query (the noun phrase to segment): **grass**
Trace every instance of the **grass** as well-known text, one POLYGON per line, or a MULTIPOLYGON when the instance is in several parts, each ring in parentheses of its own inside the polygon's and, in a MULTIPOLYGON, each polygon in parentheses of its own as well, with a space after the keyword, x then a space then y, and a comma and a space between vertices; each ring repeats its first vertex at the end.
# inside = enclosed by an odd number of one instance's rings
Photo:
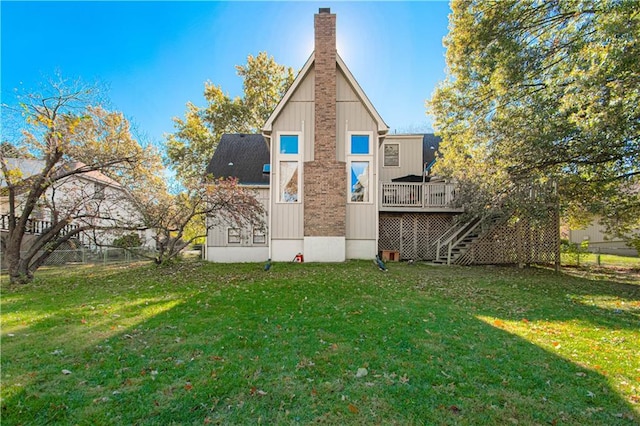
POLYGON ((258 264, 222 265, 190 261, 163 268, 142 265, 43 270, 36 282, 19 288, 2 283, 2 424, 141 424, 407 424, 632 425, 640 423, 640 281, 624 282, 559 274, 543 269, 435 267, 424 265, 391 264, 389 273, 379 273, 370 262, 349 262, 342 264, 277 264, 266 274, 258 264))
MULTIPOLYGON (((635 256, 624 256, 608 254, 584 253, 580 253, 579 258, 580 266, 602 266, 612 268, 629 268, 640 269, 640 257, 635 256)), ((577 263, 577 254, 571 254, 563 253, 561 256, 563 265, 570 265, 575 266, 577 263)))

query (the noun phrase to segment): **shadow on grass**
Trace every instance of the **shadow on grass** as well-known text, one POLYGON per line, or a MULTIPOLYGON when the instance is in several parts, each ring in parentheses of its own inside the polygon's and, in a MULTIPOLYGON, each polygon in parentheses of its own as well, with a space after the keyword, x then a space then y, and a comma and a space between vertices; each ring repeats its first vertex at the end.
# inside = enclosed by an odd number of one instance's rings
MULTIPOLYGON (((3 336, 3 382, 12 381, 11 395, 2 399, 3 424, 77 423, 82 424, 232 424, 261 423, 280 424, 322 422, 333 424, 635 424, 633 408, 610 386, 609 378, 566 357, 483 318, 498 318, 502 321, 575 321, 617 329, 638 330, 634 312, 610 313, 610 309, 577 302, 575 296, 593 296, 638 301, 637 293, 626 288, 606 289, 576 279, 574 283, 542 271, 450 269, 393 265, 387 274, 378 273, 366 262, 340 265, 275 265, 271 274, 263 274, 257 265, 229 266, 199 266, 174 274, 172 270, 144 274, 122 271, 109 276, 116 288, 99 290, 102 281, 85 278, 84 304, 100 302, 121 313, 99 323, 87 315, 88 324, 65 322, 63 316, 42 319, 20 331, 38 342, 29 355, 3 336), (65 342, 65 336, 74 336, 75 342, 60 358, 50 355, 65 342), (139 315, 148 300, 155 300, 158 310, 139 315), (58 372, 70 364, 74 373, 65 376, 58 372), (8 375, 23 375, 21 387, 8 375)), ((59 308, 78 319, 78 298, 61 302, 59 308)), ((52 296, 43 289, 42 298, 52 296)))

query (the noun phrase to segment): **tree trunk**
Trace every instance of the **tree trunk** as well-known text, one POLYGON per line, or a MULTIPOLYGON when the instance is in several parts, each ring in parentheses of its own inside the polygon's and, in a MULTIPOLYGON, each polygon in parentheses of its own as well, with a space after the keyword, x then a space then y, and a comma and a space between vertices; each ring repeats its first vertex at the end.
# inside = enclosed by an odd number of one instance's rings
POLYGON ((10 281, 13 284, 25 284, 31 282, 33 279, 33 273, 29 270, 27 262, 20 257, 21 240, 8 239, 5 254, 5 258, 7 265, 10 281))

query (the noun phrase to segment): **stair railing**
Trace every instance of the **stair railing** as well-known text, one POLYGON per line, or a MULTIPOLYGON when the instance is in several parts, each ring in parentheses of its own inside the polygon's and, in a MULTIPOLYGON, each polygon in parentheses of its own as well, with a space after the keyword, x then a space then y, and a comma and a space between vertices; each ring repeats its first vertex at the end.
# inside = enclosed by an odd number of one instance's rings
POLYGON ((445 246, 449 245, 454 238, 472 223, 479 218, 475 215, 470 221, 460 225, 456 223, 445 232, 441 237, 436 240, 436 259, 440 259, 440 249, 445 246))
MULTIPOLYGON (((487 214, 478 220, 469 227, 466 232, 463 233, 456 241, 450 240, 448 246, 447 261, 447 265, 450 265, 451 261, 451 257, 452 249, 456 247, 473 231, 492 215, 487 214)), ((467 225, 471 224, 470 221, 467 225)))

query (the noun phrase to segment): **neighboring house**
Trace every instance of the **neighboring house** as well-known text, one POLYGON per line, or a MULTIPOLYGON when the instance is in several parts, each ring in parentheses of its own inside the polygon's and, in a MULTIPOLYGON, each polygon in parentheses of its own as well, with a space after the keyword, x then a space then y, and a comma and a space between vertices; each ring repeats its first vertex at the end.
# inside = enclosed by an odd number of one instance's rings
POLYGON ((601 225, 596 220, 583 229, 568 229, 569 242, 580 244, 587 241, 587 250, 591 252, 613 254, 625 256, 638 256, 639 254, 635 248, 629 246, 625 241, 618 237, 614 237, 606 234, 605 227, 601 225))
POLYGON ((325 8, 315 15, 315 49, 263 127, 261 135, 224 135, 206 171, 216 176, 235 176, 243 184, 256 189, 267 207, 266 236, 255 241, 251 230, 239 230, 219 225, 208 232, 206 259, 218 262, 258 261, 270 258, 275 261, 292 261, 297 254, 303 254, 305 261, 340 262, 349 259, 371 259, 381 252, 398 252, 403 259, 423 259, 465 263, 508 263, 544 261, 554 262, 558 257, 557 217, 543 235, 525 231, 524 223, 505 225, 506 220, 482 217, 456 226, 453 218, 462 211, 451 204, 455 194, 455 185, 429 175, 440 140, 433 135, 391 135, 388 128, 336 50, 336 16, 325 8), (531 241, 544 241, 545 245, 532 256, 531 241), (481 253, 471 247, 472 242, 483 248, 481 253), (511 245, 511 239, 519 237, 523 240, 511 245))
MULTIPOLYGON (((117 182, 98 171, 89 171, 82 173, 74 174, 58 180, 43 194, 31 216, 27 231, 31 236, 39 234, 48 228, 55 213, 60 217, 70 217, 74 220, 68 225, 69 229, 79 226, 91 225, 100 228, 114 228, 118 226, 132 226, 138 221, 139 215, 130 201, 126 192, 117 182)), ((90 248, 102 245, 110 245, 119 235, 133 231, 106 229, 88 231, 78 235, 77 241, 90 248)), ((24 180, 39 173, 44 167, 43 160, 7 158, 6 163, 9 171, 24 180)), ((0 231, 4 237, 8 230, 9 201, 6 191, 2 190, 6 185, 3 174, 0 174, 0 231)), ((63 173, 83 168, 84 164, 77 162, 63 164, 56 173, 63 173)), ((153 235, 146 231, 136 231, 147 246, 154 244, 153 235)), ((17 216, 22 212, 23 194, 18 194, 15 206, 17 216)), ((30 239, 28 235, 24 243, 29 244, 30 239)))

